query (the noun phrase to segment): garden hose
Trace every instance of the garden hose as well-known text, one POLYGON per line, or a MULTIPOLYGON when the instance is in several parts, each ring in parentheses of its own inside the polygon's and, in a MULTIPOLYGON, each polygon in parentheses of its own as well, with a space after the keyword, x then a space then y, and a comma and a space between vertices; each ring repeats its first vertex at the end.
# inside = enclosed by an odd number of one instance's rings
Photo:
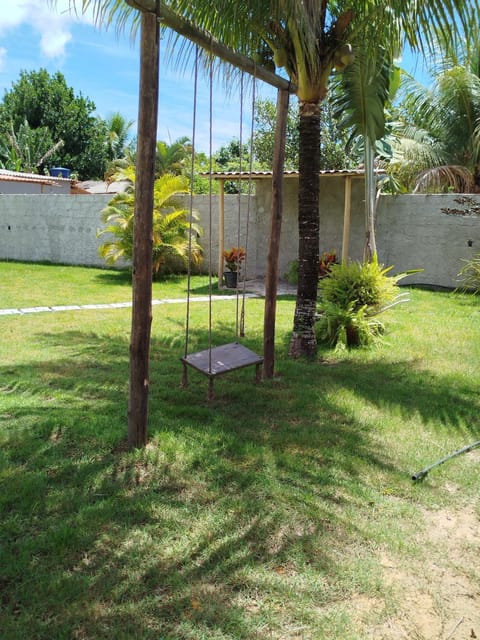
POLYGON ((428 475, 429 471, 456 456, 470 451, 480 446, 480 440, 475 442, 460 449, 455 451, 449 455, 442 458, 429 466, 411 476, 414 482, 422 480, 428 475))

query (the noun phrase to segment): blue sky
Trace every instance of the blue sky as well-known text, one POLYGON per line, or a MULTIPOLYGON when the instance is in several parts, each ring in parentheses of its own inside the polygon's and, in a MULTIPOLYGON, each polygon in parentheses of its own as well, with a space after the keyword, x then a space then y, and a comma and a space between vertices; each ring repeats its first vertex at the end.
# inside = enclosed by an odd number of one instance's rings
MULTIPOLYGON (((108 30, 95 26, 92 14, 76 15, 68 10, 70 0, 58 0, 54 10, 47 0, 0 0, 0 97, 17 81, 22 70, 31 71, 45 68, 51 74, 60 71, 65 77, 68 85, 95 103, 97 114, 104 118, 118 110, 126 119, 136 121, 131 131, 135 132, 138 109, 139 60, 139 39, 132 43, 129 32, 117 35, 113 26, 108 30)), ((181 73, 165 63, 161 63, 160 82, 160 101, 158 138, 170 142, 182 136, 192 137, 193 78, 191 70, 181 73)), ((240 134, 238 92, 227 93, 219 83, 214 88, 212 137, 214 150, 240 134)), ((209 90, 205 79, 201 77, 199 81, 196 141, 197 149, 209 152, 209 90)), ((243 138, 247 139, 249 130, 250 97, 245 96, 243 138)), ((259 84, 258 93, 263 97, 275 97, 273 89, 259 84)), ((162 40, 162 46, 166 49, 166 42, 162 40)))
MULTIPOLYGON (((22 70, 31 71, 45 68, 50 74, 60 71, 65 77, 68 85, 95 103, 98 115, 105 117, 118 110, 126 119, 136 121, 131 132, 135 132, 138 108, 139 58, 138 40, 132 44, 129 32, 117 36, 113 27, 107 30, 96 27, 91 14, 77 15, 69 11, 70 0, 58 0, 54 10, 48 0, 0 0, 0 96, 10 89, 22 70)), ((193 79, 190 71, 181 74, 172 67, 161 63, 160 82, 160 102, 158 139, 172 142, 180 136, 192 136, 193 79)), ((214 150, 240 134, 239 125, 239 100, 237 91, 227 92, 218 84, 214 88, 213 113, 213 146, 214 150)), ((209 91, 202 77, 199 83, 196 143, 198 150, 209 151, 209 91)), ((250 98, 246 96, 243 136, 247 140, 249 131, 250 98)), ((275 99, 275 90, 258 82, 258 96, 275 99)))

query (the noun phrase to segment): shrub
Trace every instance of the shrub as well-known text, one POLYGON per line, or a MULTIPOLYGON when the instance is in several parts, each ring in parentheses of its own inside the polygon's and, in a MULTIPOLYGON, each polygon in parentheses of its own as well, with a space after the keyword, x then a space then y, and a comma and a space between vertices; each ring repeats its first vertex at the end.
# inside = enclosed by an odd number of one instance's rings
MULTIPOLYGON (((152 277, 186 270, 190 259, 192 266, 200 265, 202 258, 202 250, 198 240, 201 230, 197 222, 199 216, 192 212, 194 222, 190 231, 189 213, 177 198, 188 193, 188 183, 184 177, 166 174, 155 180, 154 192, 152 266, 152 277)), ((107 234, 113 236, 99 247, 99 252, 108 264, 114 264, 119 260, 131 261, 133 250, 133 234, 135 191, 135 171, 133 167, 128 167, 116 175, 121 178, 129 180, 132 186, 124 193, 116 194, 102 212, 102 220, 106 225, 97 235, 107 234)))
POLYGON ((465 265, 458 274, 458 276, 462 282, 460 290, 471 291, 476 294, 480 293, 480 254, 477 254, 474 258, 465 261, 465 265))
MULTIPOLYGON (((331 266, 337 263, 336 249, 329 252, 325 252, 320 256, 319 265, 319 279, 324 278, 330 271, 331 266)), ((298 260, 294 260, 289 265, 287 273, 285 273, 284 278, 287 282, 293 285, 298 285, 298 260)))
POLYGON ((408 299, 408 293, 401 293, 397 284, 399 280, 415 271, 411 271, 392 276, 387 275, 392 267, 385 268, 379 264, 376 255, 371 262, 351 262, 344 264, 331 264, 329 273, 319 283, 319 312, 317 330, 319 339, 332 345, 355 346, 371 344, 384 330, 384 324, 375 317, 387 309, 408 299))

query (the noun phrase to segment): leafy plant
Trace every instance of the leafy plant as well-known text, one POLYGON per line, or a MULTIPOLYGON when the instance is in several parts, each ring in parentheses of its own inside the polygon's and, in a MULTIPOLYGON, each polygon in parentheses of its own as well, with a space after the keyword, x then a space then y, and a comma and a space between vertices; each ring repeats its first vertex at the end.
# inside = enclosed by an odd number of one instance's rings
POLYGON ((336 251, 334 250, 328 252, 324 252, 321 256, 319 262, 319 278, 321 279, 325 277, 330 273, 332 265, 337 263, 336 251))
MULTIPOLYGON (((331 265, 337 263, 336 250, 322 253, 319 260, 319 271, 318 275, 319 279, 324 278, 330 271, 331 265)), ((288 267, 288 271, 284 275, 285 280, 292 285, 298 284, 298 259, 291 261, 288 267)))
MULTIPOLYGON (((189 255, 193 265, 200 265, 202 258, 202 250, 196 238, 201 235, 201 229, 197 223, 198 217, 193 213, 194 221, 192 225, 191 252, 189 245, 190 228, 188 211, 179 204, 177 197, 188 193, 188 182, 186 178, 166 174, 155 180, 154 193, 153 232, 153 275, 175 272, 185 268, 188 263, 189 255)), ((102 213, 102 219, 106 226, 98 235, 111 233, 116 239, 106 241, 99 249, 100 255, 105 258, 106 264, 114 264, 121 259, 131 260, 133 251, 133 232, 135 189, 135 168, 131 166, 117 173, 117 179, 130 180, 132 186, 126 192, 115 195, 102 213)))
POLYGON ((476 294, 480 293, 480 254, 478 254, 470 260, 465 261, 465 265, 458 274, 458 276, 462 282, 460 289, 466 291, 471 291, 476 294))
POLYGON ((223 252, 223 256, 225 260, 227 269, 232 272, 240 271, 241 265, 245 259, 246 255, 245 249, 241 247, 231 247, 230 249, 223 252))
POLYGON ((369 344, 384 332, 384 325, 375 317, 394 305, 408 300, 408 293, 401 293, 397 284, 399 280, 416 271, 403 272, 394 276, 388 275, 392 268, 381 265, 375 255, 372 261, 341 264, 331 264, 329 273, 320 282, 319 321, 317 325, 317 332, 319 339, 333 345, 354 346, 369 344))

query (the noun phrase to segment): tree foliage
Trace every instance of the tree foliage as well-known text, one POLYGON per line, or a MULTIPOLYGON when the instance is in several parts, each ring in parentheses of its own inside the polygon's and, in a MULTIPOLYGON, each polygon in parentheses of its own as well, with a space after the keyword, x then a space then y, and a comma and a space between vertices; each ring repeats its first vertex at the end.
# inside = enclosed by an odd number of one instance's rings
POLYGON ((392 166, 392 170, 404 189, 433 192, 451 191, 462 192, 480 192, 480 27, 477 22, 472 25, 467 38, 453 37, 446 39, 439 36, 436 54, 432 59, 429 71, 433 80, 428 88, 405 73, 402 85, 403 98, 399 106, 399 122, 392 166))
MULTIPOLYGON (((69 168, 82 179, 103 177, 109 157, 107 125, 104 121, 94 116, 95 105, 91 100, 80 95, 75 95, 74 90, 68 86, 64 77, 60 72, 51 75, 44 69, 30 72, 22 71, 18 81, 13 84, 11 89, 5 92, 3 101, 0 105, 0 132, 5 138, 12 130, 16 132, 26 123, 32 131, 44 128, 48 129, 52 145, 63 140, 63 146, 55 151, 49 158, 49 164, 64 166, 69 168)), ((46 169, 46 165, 42 164, 37 168, 41 172, 46 169)))
MULTIPOLYGON (((185 177, 165 174, 155 180, 154 193, 153 232, 153 276, 187 268, 189 258, 193 265, 200 265, 202 258, 202 251, 197 239, 202 233, 194 213, 192 228, 192 236, 190 241, 189 213, 182 204, 178 197, 189 193, 188 181, 185 177)), ((102 218, 105 226, 99 233, 99 237, 106 234, 110 236, 101 246, 99 252, 106 262, 111 265, 123 260, 131 261, 133 254, 133 231, 135 196, 135 168, 131 165, 117 174, 117 179, 131 181, 131 186, 126 192, 117 194, 112 199, 102 213, 102 218)))

